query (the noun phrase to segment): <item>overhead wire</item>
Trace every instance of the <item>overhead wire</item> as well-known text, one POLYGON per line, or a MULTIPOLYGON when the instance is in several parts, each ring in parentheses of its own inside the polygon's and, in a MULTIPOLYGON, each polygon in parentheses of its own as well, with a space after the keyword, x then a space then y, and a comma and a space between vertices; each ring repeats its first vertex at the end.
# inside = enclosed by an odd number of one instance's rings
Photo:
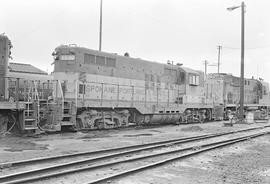
MULTIPOLYGON (((270 44, 267 44, 267 45, 255 47, 248 47, 244 49, 246 50, 258 49, 269 48, 270 48, 270 44)), ((223 48, 228 49, 234 49, 238 50, 242 48, 235 47, 231 47, 223 46, 223 48)))

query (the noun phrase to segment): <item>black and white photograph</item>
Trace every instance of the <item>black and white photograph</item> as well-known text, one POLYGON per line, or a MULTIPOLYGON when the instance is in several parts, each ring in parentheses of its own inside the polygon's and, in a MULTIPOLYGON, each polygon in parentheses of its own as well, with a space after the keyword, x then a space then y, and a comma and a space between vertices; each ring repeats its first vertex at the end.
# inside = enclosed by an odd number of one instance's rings
POLYGON ((96 0, 0 0, 0 183, 7 184, 270 184, 270 20, 270 0, 96 0))

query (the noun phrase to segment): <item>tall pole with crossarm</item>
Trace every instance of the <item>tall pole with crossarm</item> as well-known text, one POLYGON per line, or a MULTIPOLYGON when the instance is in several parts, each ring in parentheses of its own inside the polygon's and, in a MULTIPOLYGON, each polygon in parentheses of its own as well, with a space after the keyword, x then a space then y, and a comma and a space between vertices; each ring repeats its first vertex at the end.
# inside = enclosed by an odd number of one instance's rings
POLYGON ((220 53, 222 46, 219 45, 218 48, 218 75, 220 72, 220 53))
POLYGON ((241 79, 240 96, 240 106, 239 117, 243 122, 244 116, 244 45, 245 47, 244 42, 245 26, 245 6, 244 2, 242 2, 241 7, 241 79))
POLYGON ((102 45, 102 0, 100 0, 100 18, 99 33, 99 51, 101 51, 102 45))
POLYGON ((245 40, 244 42, 245 34, 245 3, 243 2, 242 1, 241 6, 236 6, 228 8, 226 9, 230 11, 241 7, 241 72, 240 89, 240 102, 239 117, 240 121, 242 121, 243 123, 244 117, 244 46, 245 40))

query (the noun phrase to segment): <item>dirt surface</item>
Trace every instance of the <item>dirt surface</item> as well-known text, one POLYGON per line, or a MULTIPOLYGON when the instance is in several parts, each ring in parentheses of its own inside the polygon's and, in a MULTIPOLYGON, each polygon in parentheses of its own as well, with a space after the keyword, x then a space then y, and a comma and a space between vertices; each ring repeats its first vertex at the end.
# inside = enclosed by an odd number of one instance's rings
POLYGON ((250 140, 246 142, 237 144, 221 149, 210 151, 191 158, 186 159, 161 167, 133 175, 113 182, 114 183, 123 184, 127 183, 132 184, 173 184, 177 183, 192 184, 206 184, 210 183, 219 184, 270 184, 270 135, 266 135, 266 136, 250 140))
POLYGON ((204 129, 202 128, 201 127, 197 125, 198 126, 193 126, 182 128, 181 131, 196 131, 194 132, 198 131, 202 131, 204 129))
MULTIPOLYGON (((210 151, 191 158, 186 159, 166 165, 114 181, 108 183, 119 183, 123 184, 128 183, 143 183, 141 184, 156 183, 185 183, 189 184, 210 183, 230 183, 234 184, 247 183, 270 183, 270 135, 265 136, 251 140, 221 149, 210 151)), ((0 163, 4 162, 48 156, 80 152, 85 151, 92 151, 100 149, 146 143, 161 140, 200 135, 208 133, 213 133, 236 130, 266 125, 267 124, 238 124, 231 127, 224 127, 223 122, 211 122, 211 123, 174 126, 170 125, 159 127, 121 129, 101 131, 94 131, 70 133, 64 133, 45 135, 36 138, 30 137, 22 137, 8 136, 0 139, 0 163)))

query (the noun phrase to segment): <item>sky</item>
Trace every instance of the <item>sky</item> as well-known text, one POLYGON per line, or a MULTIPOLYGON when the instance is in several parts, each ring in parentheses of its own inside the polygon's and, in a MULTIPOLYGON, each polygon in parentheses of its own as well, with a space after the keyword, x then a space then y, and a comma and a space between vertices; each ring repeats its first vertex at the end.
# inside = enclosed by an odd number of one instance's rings
MULTIPOLYGON (((140 58, 165 64, 169 60, 180 63, 187 67, 204 71, 203 61, 207 60, 210 65, 216 65, 218 56, 218 45, 222 45, 220 72, 229 73, 240 76, 241 13, 240 8, 230 12, 225 8, 241 5, 241 1, 236 0, 103 0, 103 24, 102 51, 121 54, 128 52, 131 57, 140 58)), ((84 47, 98 50, 99 32, 99 10, 100 0, 0 0, 1 4, 0 19, 0 34, 5 33, 13 43, 12 55, 13 59, 11 62, 28 63, 48 72, 53 71, 53 60, 52 53, 56 47, 62 44, 75 44, 84 47)), ((270 21, 269 0, 246 0, 245 27, 245 77, 259 77, 270 83, 270 21)), ((217 66, 208 66, 207 72, 217 72, 217 66)))

